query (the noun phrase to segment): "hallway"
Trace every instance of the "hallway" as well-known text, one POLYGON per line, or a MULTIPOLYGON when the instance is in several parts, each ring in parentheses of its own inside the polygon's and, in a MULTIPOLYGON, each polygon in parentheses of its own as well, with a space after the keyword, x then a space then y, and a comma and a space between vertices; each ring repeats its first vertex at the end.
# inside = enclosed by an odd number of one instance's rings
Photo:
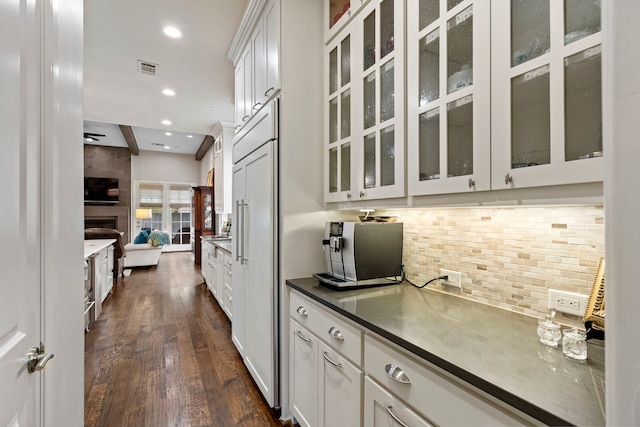
POLYGON ((262 400, 231 340, 231 325, 209 292, 201 284, 200 269, 191 262, 189 252, 163 253, 157 267, 134 269, 130 276, 120 279, 113 294, 106 299, 100 316, 85 336, 85 427, 112 427, 277 426, 283 425, 262 400))

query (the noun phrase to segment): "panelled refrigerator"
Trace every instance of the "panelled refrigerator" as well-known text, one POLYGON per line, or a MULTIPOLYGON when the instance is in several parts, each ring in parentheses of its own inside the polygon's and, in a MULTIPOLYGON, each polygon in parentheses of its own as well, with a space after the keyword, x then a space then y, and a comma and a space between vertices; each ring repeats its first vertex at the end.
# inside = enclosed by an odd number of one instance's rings
POLYGON ((235 136, 233 152, 233 263, 233 308, 232 337, 234 343, 243 358, 245 365, 271 407, 279 407, 279 375, 278 334, 279 293, 277 264, 278 250, 277 210, 278 200, 277 188, 278 112, 279 103, 277 99, 261 109, 247 126, 235 136))

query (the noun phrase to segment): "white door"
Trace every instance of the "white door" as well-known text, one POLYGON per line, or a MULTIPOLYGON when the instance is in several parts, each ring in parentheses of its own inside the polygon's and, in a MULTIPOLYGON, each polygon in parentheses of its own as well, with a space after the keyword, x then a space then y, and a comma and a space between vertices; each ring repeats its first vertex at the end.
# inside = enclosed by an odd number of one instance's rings
POLYGON ((38 179, 39 175, 40 115, 40 86, 39 77, 40 57, 39 29, 36 12, 30 1, 17 1, 0 1, 0 39, 5 40, 0 45, 0 119, 1 137, 0 175, 2 182, 1 198, 3 207, 0 211, 0 226, 3 242, 0 248, 0 270, 3 276, 0 286, 0 426, 36 426, 41 424, 40 413, 41 405, 40 396, 42 373, 29 374, 26 364, 28 349, 40 344, 41 335, 40 324, 40 282, 41 260, 38 244, 41 232, 39 217, 40 203, 38 179), (25 63, 34 63, 35 73, 20 66, 25 63), (21 91, 27 88, 34 89, 33 97, 28 97, 21 91), (4 42, 16 39, 14 44, 4 42), (23 37, 32 33, 35 37, 23 37))
POLYGON ((3 240, 0 246, 0 418, 0 426, 81 426, 83 410, 83 329, 82 170, 82 62, 82 2, 78 0, 53 3, 36 0, 0 0, 0 150, 0 177, 2 184, 0 191, 0 234, 3 240), (44 370, 28 373, 27 352, 42 343, 45 350, 56 354, 44 370))
POLYGON ((273 160, 273 143, 267 143, 248 156, 243 162, 245 166, 246 191, 244 205, 243 221, 245 229, 242 256, 247 267, 245 320, 246 324, 245 363, 268 403, 273 407, 275 403, 275 341, 274 337, 277 326, 275 317, 276 291, 274 271, 276 250, 275 245, 275 232, 273 160))
POLYGON ((244 357, 245 352, 244 348, 246 339, 245 305, 246 285, 246 267, 243 260, 241 263, 242 250, 245 243, 243 236, 245 230, 242 215, 244 211, 242 207, 245 197, 245 169, 244 162, 238 162, 233 166, 232 179, 233 203, 233 215, 232 224, 233 230, 232 234, 233 238, 232 258, 233 280, 233 311, 236 315, 232 324, 232 340, 240 355, 244 357))

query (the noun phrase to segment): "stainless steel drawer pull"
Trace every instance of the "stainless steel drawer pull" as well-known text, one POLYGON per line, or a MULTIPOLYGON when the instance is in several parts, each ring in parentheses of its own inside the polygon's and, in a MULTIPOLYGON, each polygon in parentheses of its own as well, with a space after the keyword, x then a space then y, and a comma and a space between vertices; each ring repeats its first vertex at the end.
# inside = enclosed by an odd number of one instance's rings
POLYGON ((409 377, 405 374, 401 368, 394 364, 387 364, 385 367, 386 375, 390 378, 400 383, 407 384, 411 384, 409 377))
POLYGON ((296 335, 301 339, 306 342, 309 343, 311 342, 311 339, 303 336, 300 331, 296 331, 296 335))
POLYGON ((403 427, 409 427, 409 425, 407 424, 398 417, 392 410, 392 406, 390 405, 384 405, 386 411, 393 420, 398 424, 403 427))
POLYGON ((329 362, 331 364, 337 367, 342 368, 342 367, 341 363, 335 362, 329 358, 327 352, 323 351, 322 353, 325 360, 329 362))
POLYGON ((339 329, 335 327, 331 327, 328 332, 330 336, 334 338, 342 341, 344 340, 344 336, 343 335, 339 329))
POLYGON ((306 317, 308 316, 308 314, 307 310, 303 306, 299 306, 297 310, 295 311, 300 315, 306 317))

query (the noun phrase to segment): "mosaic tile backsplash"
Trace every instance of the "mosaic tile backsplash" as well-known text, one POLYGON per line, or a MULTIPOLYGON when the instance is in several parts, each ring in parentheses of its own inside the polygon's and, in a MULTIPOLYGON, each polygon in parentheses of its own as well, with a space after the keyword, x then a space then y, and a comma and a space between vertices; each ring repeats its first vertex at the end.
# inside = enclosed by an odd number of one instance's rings
MULTIPOLYGON (((602 206, 573 207, 458 208, 444 209, 408 209, 393 212, 404 225, 403 259, 408 280, 420 285, 439 275, 441 268, 462 272, 462 290, 433 282, 429 286, 434 289, 525 314, 539 317, 548 312, 548 289, 556 289, 590 295, 598 262, 604 254, 604 210, 602 206)), ((558 321, 577 325, 579 317, 559 314, 558 321)))

